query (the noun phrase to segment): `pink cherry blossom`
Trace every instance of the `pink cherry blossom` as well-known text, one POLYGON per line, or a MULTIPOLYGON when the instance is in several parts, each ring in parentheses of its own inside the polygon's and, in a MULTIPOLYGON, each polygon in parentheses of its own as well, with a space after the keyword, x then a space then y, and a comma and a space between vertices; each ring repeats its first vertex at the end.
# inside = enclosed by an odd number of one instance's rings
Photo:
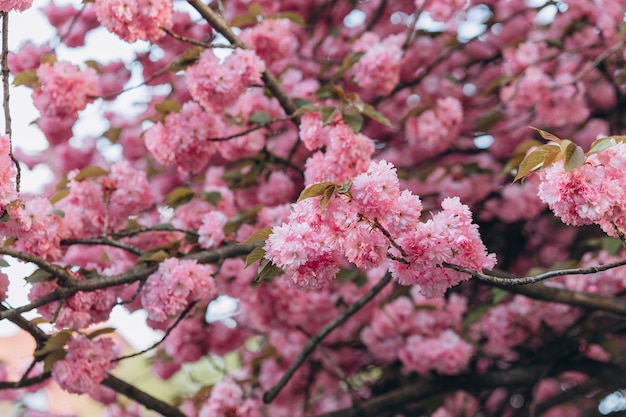
POLYGON ((217 296, 213 275, 215 271, 214 265, 202 265, 193 260, 179 260, 175 258, 169 258, 160 263, 158 271, 149 276, 141 293, 141 303, 148 313, 150 319, 161 322, 174 317, 181 312, 192 302, 200 300, 210 301, 217 296))
POLYGON ((133 1, 129 2, 122 0, 100 0, 95 3, 96 15, 101 24, 127 42, 133 42, 139 39, 150 41, 155 41, 165 35, 163 28, 169 29, 172 23, 171 19, 172 15, 172 0, 133 1))
POLYGON ((112 339, 106 338, 90 339, 78 333, 72 337, 67 344, 66 353, 64 358, 55 362, 52 368, 52 376, 54 380, 64 390, 71 393, 87 393, 96 389, 99 383, 105 378, 107 374, 116 364, 111 360, 117 355, 117 349, 112 339))

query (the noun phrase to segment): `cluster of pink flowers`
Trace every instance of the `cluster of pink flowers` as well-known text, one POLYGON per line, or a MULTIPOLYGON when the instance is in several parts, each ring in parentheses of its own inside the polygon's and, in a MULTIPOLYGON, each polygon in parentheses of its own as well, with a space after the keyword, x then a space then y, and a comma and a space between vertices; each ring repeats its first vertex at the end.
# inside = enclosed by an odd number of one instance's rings
POLYGON ((159 265, 158 271, 149 276, 141 293, 141 302, 143 307, 148 313, 149 318, 160 323, 174 317, 181 312, 192 302, 199 300, 209 301, 216 297, 217 291, 213 277, 215 266, 198 264, 195 260, 180 260, 176 258, 168 258, 159 265))
POLYGON ((114 368, 114 362, 111 361, 117 356, 117 349, 112 339, 106 338, 90 339, 82 334, 77 334, 71 338, 67 344, 65 358, 55 362, 52 368, 52 376, 62 389, 71 393, 83 394, 95 390, 110 370, 114 368))
POLYGON ((186 173, 196 173, 206 167, 210 158, 216 151, 216 144, 208 139, 222 136, 225 128, 222 119, 210 111, 204 111, 198 103, 190 101, 184 104, 179 113, 169 113, 165 118, 164 122, 155 124, 145 132, 145 143, 147 148, 157 161, 165 165, 176 165, 179 171, 186 173))
POLYGON ((199 239, 198 241, 201 246, 206 249, 211 249, 220 246, 225 236, 223 229, 228 219, 226 217, 221 211, 214 210, 204 215, 202 219, 202 226, 198 229, 199 239))
MULTIPOLYGON (((89 325, 105 321, 109 318, 110 313, 117 300, 117 295, 115 291, 110 289, 104 289, 88 292, 80 292, 60 302, 53 302, 45 305, 38 308, 38 312, 47 320, 54 321, 55 326, 60 329, 64 328, 81 329, 88 327, 89 325)), ((28 296, 32 302, 58 289, 59 285, 54 281, 47 281, 33 284, 28 296)))
POLYGON ((153 196, 151 187, 144 172, 136 169, 127 161, 122 161, 112 164, 109 175, 90 178, 76 179, 80 171, 74 170, 68 174, 70 195, 55 205, 72 217, 72 221, 66 224, 71 228, 74 235, 87 234, 99 234, 125 225, 129 216, 138 214, 152 206, 153 196))
POLYGON ((398 357, 402 362, 406 369, 420 373, 425 373, 432 369, 441 374, 448 375, 455 375, 465 370, 474 351, 472 345, 462 339, 453 330, 446 330, 434 338, 425 338, 419 335, 410 336, 406 341, 406 345, 402 347, 398 353, 398 357))
POLYGON ((305 170, 305 184, 312 184, 325 181, 344 182, 366 170, 370 163, 374 150, 374 142, 363 134, 355 134, 350 127, 340 121, 336 121, 332 125, 322 126, 321 115, 317 112, 310 112, 302 124, 300 130, 303 143, 311 150, 325 146, 325 151, 320 150, 316 152, 306 161, 305 170))
POLYGON ((437 99, 435 107, 427 110, 416 116, 412 117, 408 119, 405 126, 407 142, 415 158, 420 161, 434 156, 444 151, 449 148, 450 144, 458 138, 460 130, 460 124, 463 119, 463 107, 460 101, 453 97, 437 99))
POLYGON ((28 252, 49 260, 57 260, 62 254, 60 240, 69 237, 68 221, 58 214, 46 198, 34 197, 27 199, 15 200, 6 207, 10 221, 0 224, 0 230, 8 236, 13 236, 18 239, 12 246, 16 249, 28 252))
POLYGON ((446 198, 442 204, 443 210, 424 223, 419 221, 422 206, 418 197, 407 191, 401 192, 395 169, 391 164, 383 161, 371 163, 367 171, 355 177, 350 192, 350 198, 339 196, 332 198, 325 209, 320 206, 319 197, 302 200, 294 206, 287 223, 274 228, 266 243, 266 257, 284 270, 298 287, 318 287, 333 279, 343 255, 358 267, 371 268, 388 266, 398 282, 404 285, 417 285, 422 293, 429 297, 441 296, 450 287, 470 276, 444 268, 442 264, 447 262, 475 269, 492 268, 495 264, 495 256, 487 254, 467 206, 462 205, 458 198, 446 198))
POLYGON ((264 62, 251 50, 236 49, 221 62, 211 49, 207 49, 200 56, 197 62, 186 70, 186 83, 192 97, 208 111, 220 112, 235 102, 248 86, 261 83, 261 76, 265 68, 264 62))
POLYGON ((354 51, 364 52, 364 54, 357 62, 347 74, 359 86, 359 95, 368 94, 374 94, 382 96, 390 93, 397 84, 400 78, 400 64, 402 56, 402 43, 405 38, 403 35, 393 35, 381 40, 378 36, 372 33, 366 33, 354 46, 354 51))
POLYGON ((538 195, 563 222, 572 225, 599 224, 606 233, 612 236, 617 236, 613 223, 623 231, 626 226, 626 190, 623 185, 626 181, 626 173, 623 168, 626 163, 626 143, 613 143, 609 148, 588 157, 584 165, 565 173, 563 162, 558 162, 541 172, 540 176, 541 182, 538 195))
POLYGON ((9 52, 7 62, 11 73, 15 75, 26 70, 36 69, 40 66, 42 57, 46 54, 52 52, 49 46, 45 45, 36 46, 31 42, 26 42, 18 52, 9 52))
POLYGON ((163 28, 169 29, 172 24, 172 0, 129 1, 123 0, 99 0, 95 3, 96 13, 97 17, 101 24, 127 42, 133 42, 139 40, 155 41, 165 35, 163 28))
POLYGON ((13 11, 14 10, 19 11, 23 11, 31 7, 32 3, 32 0, 2 0, 0 3, 0 11, 5 12, 13 11))
POLYGON ((458 11, 462 10, 467 7, 468 2, 465 0, 439 0, 435 1, 421 0, 414 0, 415 6, 418 10, 425 9, 435 21, 445 22, 451 19, 452 16, 458 11))
POLYGON ((91 68, 80 69, 69 62, 58 61, 51 65, 47 63, 40 65, 37 71, 38 80, 41 86, 33 92, 33 103, 43 116, 76 119, 79 111, 85 108, 87 104, 100 94, 100 88, 97 73, 91 68))
POLYGON ((414 286, 409 297, 403 296, 396 298, 374 313, 370 322, 362 331, 360 337, 379 362, 390 363, 399 358, 406 370, 425 374, 432 369, 442 374, 455 374, 465 369, 474 352, 473 348, 455 333, 461 329, 464 314, 467 310, 467 300, 463 297, 452 293, 448 300, 441 298, 426 299, 414 286))
POLYGON ((261 404, 259 400, 255 400, 250 398, 244 400, 244 391, 238 384, 231 379, 227 379, 216 384, 211 391, 211 396, 201 407, 197 417, 262 417, 260 412, 261 404))
POLYGON ((297 50, 299 43, 294 31, 296 25, 287 19, 282 18, 280 19, 265 19, 260 23, 251 28, 245 29, 241 34, 241 40, 269 65, 278 60, 289 56, 297 50))

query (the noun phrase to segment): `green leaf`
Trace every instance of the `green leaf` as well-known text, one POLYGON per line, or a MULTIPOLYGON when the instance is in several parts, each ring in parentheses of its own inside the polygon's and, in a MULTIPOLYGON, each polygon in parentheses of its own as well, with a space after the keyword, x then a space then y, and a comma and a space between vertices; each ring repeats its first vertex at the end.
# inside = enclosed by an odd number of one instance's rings
POLYGON ((293 100, 294 103, 299 109, 305 107, 305 106, 309 106, 312 104, 312 100, 309 99, 295 98, 293 100))
POLYGON ((236 232, 242 224, 252 224, 256 222, 258 212, 262 209, 262 206, 256 206, 249 209, 243 211, 239 213, 229 220, 226 224, 223 229, 225 234, 228 235, 236 232))
POLYGON ((514 178, 514 182, 522 179, 535 170, 539 165, 543 163, 545 158, 547 154, 555 150, 559 151, 559 147, 555 145, 542 145, 533 151, 524 158, 520 164, 516 177, 514 178))
POLYGON ((176 57, 167 67, 167 71, 175 73, 180 71, 194 64, 198 60, 200 55, 205 49, 204 47, 198 45, 194 45, 189 48, 176 57))
POLYGON ((259 124, 266 124, 270 122, 271 118, 267 112, 263 111, 259 111, 252 113, 249 117, 249 122, 259 124))
POLYGON ((50 197, 49 202, 53 205, 64 198, 68 196, 70 193, 69 189, 63 189, 58 191, 50 197))
POLYGON ((36 317, 28 321, 31 322, 29 323, 36 325, 43 324, 47 324, 50 322, 42 317, 36 317))
POLYGON ((169 258, 170 256, 165 250, 161 249, 155 251, 154 250, 145 252, 139 257, 140 262, 141 261, 158 262, 161 262, 169 258))
POLYGON ((257 277, 254 282, 259 282, 263 280, 272 278, 280 275, 283 273, 282 269, 273 264, 269 259, 262 259, 257 273, 257 277))
POLYGON ((81 181, 88 178, 93 178, 102 176, 110 174, 109 172, 103 168, 98 166, 87 166, 79 171, 74 178, 75 181, 81 181))
POLYGON ((335 192, 337 188, 333 185, 332 187, 327 187, 324 191, 322 199, 320 201, 320 206, 324 209, 327 207, 335 192))
POLYGON ((54 279, 53 275, 48 272, 41 269, 36 269, 32 274, 27 277, 25 277, 26 282, 31 283, 38 283, 50 281, 54 279))
POLYGON ((583 165, 585 160, 584 150, 579 146, 573 143, 569 143, 567 147, 565 153, 565 162, 564 164, 565 172, 568 172, 583 165))
POLYGON ((488 312, 491 307, 492 306, 484 304, 477 307, 468 313, 463 321, 463 326, 467 328, 468 327, 477 322, 488 312))
POLYGON ((262 13, 262 7, 256 2, 249 5, 247 11, 236 17, 232 19, 228 24, 232 27, 239 27, 247 25, 258 22, 258 18, 262 13))
POLYGON ((65 358, 66 354, 65 350, 61 349, 52 352, 47 355, 46 356, 43 362, 44 362, 44 372, 49 372, 52 370, 54 363, 65 358))
POLYGON ((613 146, 613 140, 616 143, 622 143, 626 142, 626 136, 614 136, 608 137, 600 138, 593 142, 590 149, 587 153, 587 155, 598 153, 607 149, 613 146))
POLYGON ((246 268, 253 264, 254 263, 263 259, 264 259, 266 253, 265 249, 261 246, 254 248, 251 252, 250 252, 246 258, 246 262, 245 266, 246 268))
POLYGON ((185 187, 177 187, 166 195, 164 200, 167 205, 173 208, 176 208, 182 205, 187 203, 195 196, 195 192, 191 188, 185 187))
POLYGON ((4 258, 0 258, 0 268, 3 267, 9 267, 10 265, 4 258))
POLYGON ((43 347, 39 349, 34 352, 34 356, 39 357, 50 354, 55 351, 62 350, 72 335, 72 331, 68 330, 63 330, 53 335, 44 343, 43 347))
POLYGON ((499 288, 491 288, 490 292, 492 297, 492 305, 497 305, 507 297, 511 294, 507 291, 503 289, 499 288))
POLYGON ((8 210, 5 210, 0 217, 0 222, 5 223, 9 221, 10 219, 8 210))
POLYGON ((355 134, 360 132, 364 121, 363 116, 359 114, 349 113, 343 113, 342 116, 343 121, 352 129, 355 134))
POLYGON ((38 77, 35 69, 29 69, 21 72, 15 75, 13 81, 13 86, 30 85, 38 82, 38 77))
POLYGON ((107 138, 110 142, 114 144, 118 142, 120 136, 123 131, 123 129, 119 127, 111 127, 101 134, 101 136, 107 138))
POLYGON ((296 12, 292 11, 284 11, 286 12, 281 12, 274 15, 274 17, 279 18, 284 18, 289 20, 297 25, 305 27, 306 25, 306 21, 302 15, 296 12))
POLYGON ((331 82, 334 82, 338 80, 353 66, 361 59, 365 52, 352 52, 345 57, 340 67, 331 78, 331 82))
POLYGON ((104 328, 98 329, 88 334, 87 333, 87 338, 92 339, 93 339, 100 335, 112 333, 116 331, 116 329, 111 327, 108 327, 104 328))
POLYGON ((202 198, 210 203, 214 206, 217 206, 222 197, 221 193, 220 193, 216 191, 212 191, 210 192, 203 192, 200 194, 202 198))
POLYGON ((322 122, 323 126, 329 125, 333 120, 334 116, 340 111, 337 107, 326 106, 321 109, 320 113, 321 113, 322 122))
POLYGON ((272 228, 267 227, 269 228, 263 228, 256 231, 251 235, 244 241, 241 243, 244 244, 259 242, 263 242, 266 241, 269 236, 270 236, 272 232, 272 228))
POLYGON ((179 101, 173 98, 166 98, 161 102, 155 104, 155 109, 160 113, 166 115, 170 113, 177 113, 181 110, 182 106, 179 101))
POLYGON ((299 197, 297 201, 300 201, 309 198, 318 196, 324 194, 326 189, 330 187, 335 188, 335 182, 322 182, 315 184, 311 185, 304 190, 299 197))
POLYGON ((381 112, 377 111, 374 107, 368 104, 365 104, 362 113, 369 118, 377 122, 386 126, 391 127, 392 125, 391 121, 385 116, 381 112))
POLYGON ((559 138, 555 135, 543 130, 530 126, 528 127, 536 131, 546 140, 555 142, 559 144, 561 143, 561 139, 559 138))

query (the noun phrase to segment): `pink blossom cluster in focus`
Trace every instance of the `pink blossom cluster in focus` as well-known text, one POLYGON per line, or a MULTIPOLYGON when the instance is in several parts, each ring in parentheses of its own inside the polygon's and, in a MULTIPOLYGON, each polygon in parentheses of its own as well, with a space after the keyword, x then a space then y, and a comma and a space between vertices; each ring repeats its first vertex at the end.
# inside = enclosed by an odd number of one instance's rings
POLYGON ((564 223, 577 226, 594 223, 600 225, 604 232, 612 236, 617 236, 613 223, 623 231, 626 224, 626 190, 623 186, 626 182, 626 172, 623 168, 626 164, 626 143, 616 143, 612 139, 612 146, 588 157, 584 165, 565 173, 564 165, 560 162, 552 165, 540 173, 541 183, 539 187, 538 195, 564 223))
POLYGON ((385 161, 371 163, 367 171, 355 177, 350 190, 350 197, 340 196, 331 199, 326 209, 321 207, 318 198, 305 199, 295 204, 288 222, 274 228, 266 243, 266 257, 284 270, 298 287, 319 287, 334 279, 342 258, 346 258, 358 267, 367 268, 388 267, 396 280, 402 285, 418 285, 421 293, 428 297, 442 296, 448 288, 457 284, 470 276, 442 267, 443 263, 447 262, 475 269, 492 268, 495 264, 495 256, 487 254, 467 206, 461 204, 458 198, 446 198, 442 204, 443 210, 424 222, 419 221, 422 207, 419 198, 406 190, 401 192, 395 168, 385 161))

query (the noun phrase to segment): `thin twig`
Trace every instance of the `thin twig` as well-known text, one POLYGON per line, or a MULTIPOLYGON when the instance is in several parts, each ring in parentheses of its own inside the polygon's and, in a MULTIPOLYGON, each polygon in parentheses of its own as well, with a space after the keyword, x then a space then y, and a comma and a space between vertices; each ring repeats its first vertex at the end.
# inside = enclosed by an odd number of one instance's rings
POLYGON ((626 265, 626 259, 617 261, 602 265, 584 268, 564 269, 552 271, 532 276, 522 277, 507 277, 505 278, 491 275, 461 266, 445 262, 442 265, 443 267, 466 273, 482 281, 502 286, 513 286, 530 284, 535 283, 555 277, 569 275, 586 275, 604 271, 621 266, 626 265))
POLYGON ((227 136, 223 137, 209 138, 208 141, 217 142, 226 141, 240 137, 255 131, 266 127, 274 123, 281 122, 293 119, 296 115, 290 115, 292 116, 287 116, 270 120, 266 122, 258 124, 258 125, 237 133, 227 136))
POLYGON ((162 227, 157 226, 151 227, 146 227, 129 230, 126 231, 110 232, 108 237, 117 238, 130 237, 135 236, 142 233, 153 232, 178 232, 197 237, 198 235, 197 233, 189 230, 178 228, 173 227, 169 225, 166 225, 162 227))
POLYGON ((134 246, 121 242, 113 240, 108 239, 104 237, 95 237, 93 238, 85 238, 65 239, 60 241, 61 245, 74 245, 78 244, 87 245, 101 245, 114 247, 122 249, 126 251, 135 255, 140 256, 144 253, 142 250, 134 246))
POLYGON ((13 146, 11 121, 10 102, 9 77, 10 72, 8 66, 8 41, 9 19, 9 12, 0 12, 0 17, 2 17, 2 49, 0 67, 1 65, 3 92, 3 103, 5 127, 5 133, 8 137, 9 141, 9 156, 16 168, 16 190, 19 194, 21 179, 21 170, 20 165, 13 153, 13 146))
POLYGON ((319 343, 321 343, 326 336, 346 321, 371 300, 391 281, 392 276, 388 273, 373 287, 361 298, 347 308, 338 316, 325 326, 309 340, 294 362, 290 366, 276 385, 264 394, 263 400, 266 404, 271 402, 280 392, 288 382, 297 370, 314 350, 319 343))
POLYGON ((165 340, 177 326, 193 308, 197 304, 197 300, 189 304, 177 318, 175 322, 166 330, 162 338, 149 347, 145 349, 135 353, 119 357, 113 359, 112 362, 116 362, 134 357, 139 356, 150 351, 150 350, 154 349, 164 342, 165 340))

